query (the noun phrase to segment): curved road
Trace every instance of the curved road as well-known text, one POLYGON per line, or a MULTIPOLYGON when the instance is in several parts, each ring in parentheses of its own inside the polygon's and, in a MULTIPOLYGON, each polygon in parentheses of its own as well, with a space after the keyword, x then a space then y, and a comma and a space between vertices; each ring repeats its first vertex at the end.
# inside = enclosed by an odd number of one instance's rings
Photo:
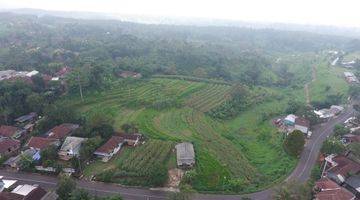
MULTIPOLYGON (((316 162, 322 144, 325 140, 332 132, 335 125, 344 121, 353 115, 354 111, 350 105, 337 117, 332 119, 325 123, 321 124, 314 128, 313 134, 306 144, 297 166, 291 174, 285 181, 294 180, 301 182, 305 182, 310 176, 311 171, 316 162)), ((81 180, 77 180, 77 186, 87 190, 96 195, 101 196, 120 194, 127 200, 162 200, 166 199, 167 193, 162 191, 157 191, 140 188, 125 187, 113 184, 109 184, 97 182, 93 182, 81 180)), ((52 189, 56 187, 57 181, 56 177, 20 172, 13 172, 4 170, 0 170, 0 176, 4 176, 4 178, 19 180, 20 183, 38 184, 47 189, 52 189)), ((272 192, 272 188, 266 190, 246 195, 197 194, 193 198, 197 200, 239 200, 241 197, 246 196, 256 200, 266 200, 271 199, 272 192)))

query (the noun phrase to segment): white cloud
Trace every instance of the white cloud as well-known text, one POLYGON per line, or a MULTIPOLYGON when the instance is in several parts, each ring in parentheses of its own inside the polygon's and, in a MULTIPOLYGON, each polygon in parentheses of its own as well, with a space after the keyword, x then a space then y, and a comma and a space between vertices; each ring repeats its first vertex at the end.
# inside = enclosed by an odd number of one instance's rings
POLYGON ((25 7, 55 10, 107 12, 123 14, 155 15, 196 17, 244 20, 274 22, 287 22, 317 24, 322 24, 348 26, 360 26, 360 12, 358 11, 360 6, 360 1, 356 0, 344 0, 340 1, 328 0, 63 0, 59 1, 49 0, 0 0, 0 6, 5 7, 25 7))

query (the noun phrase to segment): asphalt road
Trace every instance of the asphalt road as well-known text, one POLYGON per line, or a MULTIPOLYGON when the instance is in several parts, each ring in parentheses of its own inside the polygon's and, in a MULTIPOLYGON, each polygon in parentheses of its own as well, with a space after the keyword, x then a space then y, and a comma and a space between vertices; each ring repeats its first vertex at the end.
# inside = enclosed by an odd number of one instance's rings
MULTIPOLYGON (((313 134, 306 144, 299 161, 295 169, 285 181, 294 180, 301 182, 305 182, 310 177, 311 169, 315 165, 321 146, 324 141, 332 132, 335 125, 344 121, 353 115, 353 111, 352 106, 349 106, 337 117, 325 123, 321 124, 314 128, 313 134)), ((162 200, 166 199, 167 193, 162 191, 157 191, 140 188, 134 188, 119 186, 114 184, 110 184, 80 180, 77 180, 77 186, 87 190, 93 194, 101 196, 120 194, 127 200, 162 200)), ((5 178, 18 180, 22 183, 37 184, 46 189, 52 189, 56 187, 57 181, 56 177, 35 174, 20 172, 15 172, 3 170, 0 170, 0 176, 4 176, 5 178)), ((266 200, 271 199, 273 188, 246 195, 233 195, 199 194, 194 195, 194 200, 239 200, 241 197, 246 196, 250 197, 255 200, 266 200)))

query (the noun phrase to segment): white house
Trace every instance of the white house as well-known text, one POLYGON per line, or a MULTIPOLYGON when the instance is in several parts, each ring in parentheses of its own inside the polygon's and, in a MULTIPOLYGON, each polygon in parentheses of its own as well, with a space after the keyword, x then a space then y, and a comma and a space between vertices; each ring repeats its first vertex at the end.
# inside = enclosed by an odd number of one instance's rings
POLYGON ((65 160, 69 160, 74 157, 77 157, 79 154, 80 149, 83 142, 87 140, 87 138, 71 137, 67 137, 65 140, 58 153, 60 159, 65 160))

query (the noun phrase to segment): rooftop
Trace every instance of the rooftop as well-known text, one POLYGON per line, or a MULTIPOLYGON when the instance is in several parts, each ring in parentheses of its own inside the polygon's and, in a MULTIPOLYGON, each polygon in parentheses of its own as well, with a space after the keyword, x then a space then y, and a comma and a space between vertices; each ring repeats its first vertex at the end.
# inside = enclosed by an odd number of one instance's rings
POLYGON ((0 138, 0 153, 4 153, 8 151, 9 148, 15 147, 19 147, 20 145, 20 141, 7 138, 0 138))
POLYGON ((339 156, 335 156, 332 160, 336 163, 336 165, 328 171, 335 174, 339 174, 345 177, 348 176, 349 173, 353 173, 355 174, 359 172, 360 170, 360 165, 357 163, 353 161, 342 155, 337 155, 339 156))
POLYGON ((73 150, 73 149, 78 147, 83 142, 87 139, 86 138, 74 137, 67 137, 64 142, 62 146, 61 147, 61 151, 68 151, 73 150))
POLYGON ((177 151, 177 164, 180 165, 186 164, 187 165, 191 165, 195 163, 195 154, 194 149, 192 144, 188 142, 183 142, 185 143, 180 143, 175 146, 175 147, 177 151))
POLYGON ((7 137, 11 137, 19 131, 21 131, 21 129, 13 126, 1 125, 0 128, 0 136, 7 137))
POLYGON ((40 150, 45 148, 51 145, 52 144, 56 143, 59 140, 52 138, 36 137, 31 137, 27 145, 27 146, 31 148, 40 149, 40 150))
POLYGON ((301 117, 299 117, 295 119, 295 124, 298 125, 306 127, 310 127, 310 123, 309 120, 306 119, 301 117))
POLYGON ((112 136, 107 142, 96 150, 96 152, 101 153, 111 153, 117 146, 118 148, 118 145, 124 141, 123 137, 116 136, 112 136))
POLYGON ((75 124, 67 123, 66 123, 56 126, 47 133, 48 134, 48 138, 62 139, 78 128, 79 128, 79 125, 75 124))

